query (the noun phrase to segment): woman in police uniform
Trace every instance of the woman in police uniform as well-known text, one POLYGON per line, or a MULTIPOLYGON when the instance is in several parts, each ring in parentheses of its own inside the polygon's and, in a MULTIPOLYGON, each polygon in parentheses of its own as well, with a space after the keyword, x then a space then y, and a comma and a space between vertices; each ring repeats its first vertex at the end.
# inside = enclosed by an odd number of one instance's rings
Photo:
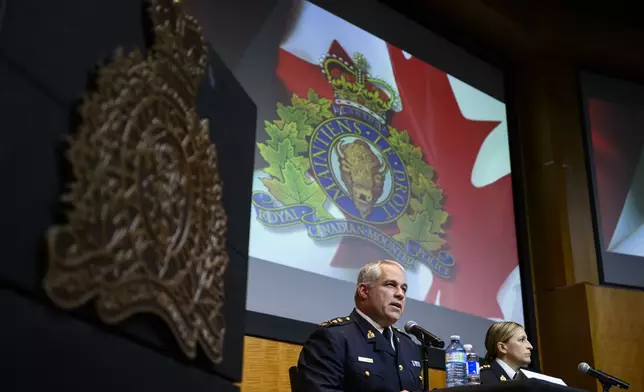
POLYGON ((488 329, 485 340, 485 344, 487 352, 485 358, 486 363, 481 369, 480 375, 481 379, 481 384, 496 384, 508 381, 513 379, 521 367, 529 365, 531 361, 531 353, 533 348, 528 339, 525 330, 520 324, 514 322, 504 321, 495 323, 488 329))

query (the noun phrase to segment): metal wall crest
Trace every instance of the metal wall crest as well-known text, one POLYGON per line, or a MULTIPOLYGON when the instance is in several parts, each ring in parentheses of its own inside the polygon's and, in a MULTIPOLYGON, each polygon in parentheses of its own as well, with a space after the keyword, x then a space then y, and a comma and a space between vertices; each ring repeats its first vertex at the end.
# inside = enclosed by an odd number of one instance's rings
POLYGON ((137 50, 127 53, 118 48, 112 61, 100 69, 96 91, 86 95, 80 109, 82 124, 78 133, 71 138, 67 157, 73 170, 74 180, 61 200, 70 207, 66 214, 67 224, 50 228, 47 233, 48 251, 48 270, 43 284, 47 294, 57 306, 67 309, 76 308, 94 299, 98 314, 105 323, 115 324, 136 313, 146 312, 158 315, 169 325, 184 353, 190 358, 195 358, 198 344, 214 364, 221 362, 225 325, 222 309, 224 302, 223 276, 229 261, 224 237, 228 221, 222 203, 222 186, 218 172, 216 151, 208 136, 208 121, 199 119, 196 110, 196 94, 207 64, 207 48, 200 28, 195 19, 184 13, 181 2, 169 0, 154 0, 149 8, 156 41, 146 56, 137 50))

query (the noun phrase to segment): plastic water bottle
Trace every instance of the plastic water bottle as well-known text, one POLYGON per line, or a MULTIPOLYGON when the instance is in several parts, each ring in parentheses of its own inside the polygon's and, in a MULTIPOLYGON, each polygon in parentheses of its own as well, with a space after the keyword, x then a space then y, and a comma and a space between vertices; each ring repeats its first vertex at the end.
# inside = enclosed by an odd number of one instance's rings
POLYGON ((452 335, 450 344, 446 349, 446 388, 465 385, 467 384, 467 364, 466 353, 464 348, 460 341, 460 336, 456 335, 452 335))
POLYGON ((466 352, 467 368, 467 385, 480 385, 480 375, 479 358, 477 353, 473 351, 473 346, 470 344, 465 344, 464 347, 466 352))

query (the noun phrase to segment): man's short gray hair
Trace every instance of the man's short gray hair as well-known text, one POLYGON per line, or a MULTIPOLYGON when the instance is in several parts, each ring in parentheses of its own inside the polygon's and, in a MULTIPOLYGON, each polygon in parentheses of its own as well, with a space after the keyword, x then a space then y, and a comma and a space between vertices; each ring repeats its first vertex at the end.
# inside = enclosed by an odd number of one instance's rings
POLYGON ((371 285, 379 279, 382 272, 381 266, 384 264, 389 265, 394 265, 401 269, 404 274, 405 270, 404 267, 399 263, 395 261, 386 259, 383 259, 371 262, 370 262, 365 265, 360 269, 357 280, 356 290, 354 298, 357 304, 359 298, 358 291, 360 285, 363 284, 367 285, 371 285))

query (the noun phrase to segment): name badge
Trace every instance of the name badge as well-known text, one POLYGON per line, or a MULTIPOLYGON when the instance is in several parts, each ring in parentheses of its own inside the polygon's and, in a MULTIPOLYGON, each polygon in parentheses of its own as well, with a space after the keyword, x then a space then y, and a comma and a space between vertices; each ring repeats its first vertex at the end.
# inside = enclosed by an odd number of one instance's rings
POLYGON ((411 364, 412 362, 412 366, 417 367, 421 367, 421 363, 418 361, 413 361, 412 359, 411 364))
POLYGON ((372 358, 362 357, 358 357, 358 360, 359 362, 372 363, 374 362, 372 358))

